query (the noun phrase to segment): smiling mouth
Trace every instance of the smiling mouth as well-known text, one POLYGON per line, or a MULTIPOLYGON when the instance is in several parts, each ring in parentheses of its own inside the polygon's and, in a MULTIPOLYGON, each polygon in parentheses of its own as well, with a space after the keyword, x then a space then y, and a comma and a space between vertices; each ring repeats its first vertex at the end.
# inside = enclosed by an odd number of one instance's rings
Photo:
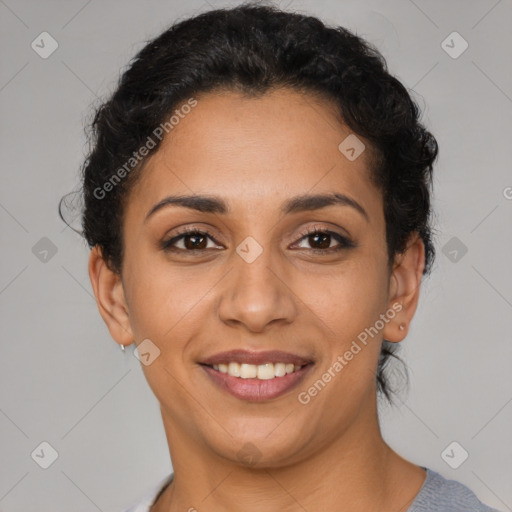
POLYGON ((242 349, 234 349, 205 357, 197 363, 202 367, 212 383, 219 389, 225 391, 241 400, 254 402, 272 400, 289 392, 298 385, 314 367, 315 363, 311 356, 304 356, 281 350, 270 350, 254 351, 242 349))
POLYGON ((298 371, 309 364, 309 363, 298 365, 291 363, 278 362, 274 363, 270 362, 258 365, 252 364, 233 362, 228 362, 226 363, 222 363, 210 365, 206 365, 214 370, 232 377, 243 379, 249 379, 268 380, 276 378, 281 378, 287 375, 298 371))
POLYGON ((275 399, 290 392, 301 383, 314 366, 312 362, 296 365, 292 363, 267 363, 256 365, 245 363, 229 362, 231 363, 205 364, 200 364, 214 385, 219 389, 224 391, 241 400, 251 402, 264 402, 275 399))

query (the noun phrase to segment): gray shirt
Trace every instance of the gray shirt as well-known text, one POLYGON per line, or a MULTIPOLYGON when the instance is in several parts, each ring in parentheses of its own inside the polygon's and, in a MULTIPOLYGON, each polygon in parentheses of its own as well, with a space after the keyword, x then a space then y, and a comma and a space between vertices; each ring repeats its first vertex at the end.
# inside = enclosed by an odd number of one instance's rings
POLYGON ((480 502, 474 493, 468 488, 462 484, 454 480, 449 480, 445 478, 438 473, 428 468, 424 468, 427 472, 426 479, 418 494, 406 512, 500 512, 495 509, 491 508, 480 502))
MULTIPOLYGON (((454 480, 449 480, 445 478, 438 473, 428 468, 425 468, 427 473, 426 478, 419 492, 414 500, 405 512, 500 512, 497 510, 489 507, 480 502, 474 493, 464 485, 454 480)), ((143 497, 124 512, 149 512, 150 508, 173 478, 172 474, 164 478, 143 497)))

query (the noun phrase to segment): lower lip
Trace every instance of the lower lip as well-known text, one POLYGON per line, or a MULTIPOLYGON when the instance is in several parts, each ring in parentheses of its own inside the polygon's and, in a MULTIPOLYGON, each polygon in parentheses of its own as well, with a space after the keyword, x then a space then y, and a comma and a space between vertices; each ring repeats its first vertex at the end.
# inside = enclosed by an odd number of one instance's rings
POLYGON ((256 402, 263 401, 279 397, 294 388, 302 381, 313 365, 311 363, 304 366, 299 370, 288 374, 284 376, 266 380, 262 380, 255 378, 250 378, 246 379, 232 376, 214 369, 211 366, 201 365, 213 381, 217 385, 239 399, 256 402))

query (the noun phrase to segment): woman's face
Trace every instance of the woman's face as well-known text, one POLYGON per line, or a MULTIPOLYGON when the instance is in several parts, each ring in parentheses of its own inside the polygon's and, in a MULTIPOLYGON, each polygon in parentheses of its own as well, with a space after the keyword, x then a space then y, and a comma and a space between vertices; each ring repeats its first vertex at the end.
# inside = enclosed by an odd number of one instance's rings
MULTIPOLYGON (((130 330, 138 346, 144 339, 151 363, 142 367, 149 384, 160 403, 166 431, 176 443, 185 439, 228 460, 241 460, 241 453, 253 450, 257 463, 277 466, 304 458, 339 440, 341 436, 362 437, 375 417, 375 376, 382 338, 391 339, 399 314, 389 309, 397 305, 395 280, 388 275, 383 199, 369 179, 369 146, 355 159, 362 146, 338 148, 351 131, 337 121, 331 105, 287 89, 253 99, 231 93, 199 95, 197 105, 170 131, 131 192, 123 220, 124 246, 122 289, 130 330), (310 363, 298 373, 261 380, 236 378, 203 364, 213 356, 232 349, 251 352, 282 351, 310 363), (160 204, 170 196, 207 196, 214 202, 192 205, 160 204), (321 201, 291 202, 293 198, 335 194, 350 199, 328 205, 321 201), (192 233, 166 244, 185 230, 211 234, 192 233), (308 235, 314 228, 325 234, 308 235)), ((281 370, 285 355, 266 355, 281 370)), ((257 361, 231 354, 224 363, 257 361)))

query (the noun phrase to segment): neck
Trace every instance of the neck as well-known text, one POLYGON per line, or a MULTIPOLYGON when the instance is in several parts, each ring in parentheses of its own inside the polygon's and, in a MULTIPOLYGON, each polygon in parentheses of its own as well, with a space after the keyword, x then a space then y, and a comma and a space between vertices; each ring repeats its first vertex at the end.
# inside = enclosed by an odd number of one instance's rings
POLYGON ((368 413, 364 413, 341 435, 332 442, 328 442, 312 455, 292 464, 276 467, 248 467, 211 453, 188 436, 186 432, 180 432, 162 409, 162 413, 172 457, 174 473, 174 480, 152 508, 150 512, 201 511, 218 512, 228 510, 242 510, 249 512, 276 510, 287 512, 308 510, 339 511, 342 503, 344 510, 355 512, 378 510, 382 512, 389 510, 405 512, 419 490, 425 478, 425 471, 402 458, 385 443, 379 431, 376 404, 368 413), (179 432, 184 435, 175 436, 179 432))

